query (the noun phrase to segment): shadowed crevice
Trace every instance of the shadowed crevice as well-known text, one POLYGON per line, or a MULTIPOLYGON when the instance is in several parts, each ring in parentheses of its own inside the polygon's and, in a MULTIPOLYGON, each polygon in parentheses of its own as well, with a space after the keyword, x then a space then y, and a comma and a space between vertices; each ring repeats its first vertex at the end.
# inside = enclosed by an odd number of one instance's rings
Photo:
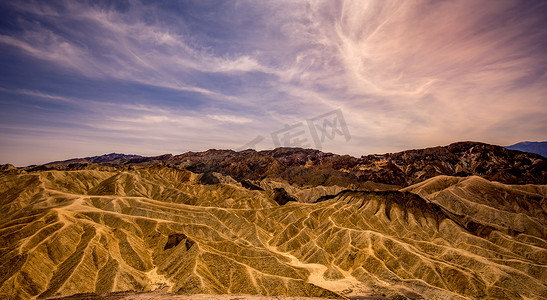
POLYGON ((284 205, 291 201, 296 202, 297 202, 297 200, 287 193, 285 189, 281 188, 274 188, 274 196, 273 200, 280 205, 284 205))
POLYGON ((188 250, 196 243, 190 239, 184 234, 180 233, 181 234, 173 234, 168 236, 168 238, 167 242, 164 247, 164 250, 167 250, 173 248, 177 246, 182 242, 184 241, 184 246, 186 250, 188 250))

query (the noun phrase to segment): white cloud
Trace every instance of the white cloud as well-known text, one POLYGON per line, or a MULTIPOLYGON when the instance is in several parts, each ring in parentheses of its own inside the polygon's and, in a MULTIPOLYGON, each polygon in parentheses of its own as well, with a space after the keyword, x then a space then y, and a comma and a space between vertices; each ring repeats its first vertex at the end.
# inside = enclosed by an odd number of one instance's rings
POLYGON ((280 1, 270 2, 238 1, 233 15, 207 29, 219 35, 201 39, 208 34, 190 30, 184 19, 166 18, 155 4, 147 5, 135 1, 127 12, 87 6, 77 2, 67 2, 63 14, 42 3, 25 9, 28 13, 47 18, 55 26, 47 27, 27 21, 22 35, 0 35, 0 44, 17 48, 31 56, 52 62, 91 78, 116 79, 197 94, 210 101, 190 112, 161 99, 152 99, 149 104, 107 103, 90 98, 82 99, 24 89, 10 92, 78 106, 93 113, 86 126, 116 137, 124 131, 137 142, 148 137, 167 142, 171 138, 197 150, 223 146, 234 148, 258 135, 266 136, 283 125, 302 121, 341 107, 353 137, 350 143, 331 143, 324 150, 359 155, 365 153, 390 151, 444 144, 459 140, 472 140, 508 144, 523 139, 547 139, 545 128, 547 121, 539 112, 546 111, 546 59, 541 45, 547 37, 547 31, 538 25, 542 16, 525 11, 522 3, 511 1, 493 1, 485 3, 473 1, 280 1), (251 27, 239 21, 253 15, 251 27), (72 29, 68 24, 80 25, 72 29))
POLYGON ((249 118, 236 116, 232 115, 207 115, 207 117, 218 121, 232 123, 243 124, 252 122, 253 120, 249 118))

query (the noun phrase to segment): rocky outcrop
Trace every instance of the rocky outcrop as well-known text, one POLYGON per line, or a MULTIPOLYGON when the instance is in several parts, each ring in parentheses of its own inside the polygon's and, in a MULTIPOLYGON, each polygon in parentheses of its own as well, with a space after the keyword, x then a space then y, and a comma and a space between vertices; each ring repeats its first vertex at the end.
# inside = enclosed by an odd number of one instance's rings
POLYGON ((363 176, 373 181, 396 184, 403 186, 414 184, 439 175, 464 176, 476 175, 494 181, 511 184, 523 184, 530 183, 547 184, 547 161, 540 155, 511 150, 498 146, 473 142, 461 142, 442 147, 437 147, 418 150, 410 150, 392 154, 376 155, 370 155, 361 158, 362 162, 360 164, 362 172, 355 175, 363 176))
MULTIPOLYGON (((408 186, 439 175, 460 176, 476 175, 491 180, 511 184, 537 183, 542 184, 547 183, 547 160, 539 155, 510 150, 500 146, 474 142, 461 142, 445 146, 377 155, 370 155, 359 158, 337 155, 309 149, 287 148, 256 152, 252 150, 237 152, 226 150, 213 150, 197 153, 187 153, 173 157, 168 163, 199 173, 215 171, 240 179, 261 180, 265 178, 280 179, 299 186, 329 186, 336 185, 347 188, 361 188, 368 182, 381 183, 389 185, 408 186)), ((384 189, 390 189, 387 185, 384 189)))
POLYGON ((234 178, 239 181, 248 180, 256 182, 266 179, 283 182, 303 188, 309 188, 319 186, 337 186, 350 189, 360 189, 391 190, 398 187, 405 187, 440 175, 457 176, 479 176, 489 180, 509 184, 547 184, 547 159, 540 155, 511 150, 498 146, 475 142, 460 142, 446 146, 384 154, 363 156, 359 158, 322 152, 318 150, 295 148, 281 148, 265 151, 246 150, 238 152, 230 150, 210 150, 203 152, 190 152, 175 156, 168 154, 155 157, 141 157, 127 158, 109 155, 105 158, 81 159, 71 160, 24 168, 25 170, 36 171, 53 169, 65 170, 94 167, 93 165, 128 168, 147 166, 159 163, 203 174, 218 173, 234 178))

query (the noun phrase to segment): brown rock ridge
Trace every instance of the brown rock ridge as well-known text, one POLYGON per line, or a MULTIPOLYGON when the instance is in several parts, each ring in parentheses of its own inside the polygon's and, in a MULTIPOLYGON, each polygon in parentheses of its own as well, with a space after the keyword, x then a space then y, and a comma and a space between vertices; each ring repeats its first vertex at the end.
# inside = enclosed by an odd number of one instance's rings
POLYGON ((475 142, 460 142, 445 146, 377 155, 367 155, 360 158, 323 152, 311 149, 289 148, 281 148, 265 151, 246 150, 238 152, 230 150, 210 150, 203 152, 190 152, 174 156, 170 154, 154 157, 125 158, 117 156, 96 157, 52 163, 41 166, 32 166, 24 169, 29 170, 40 170, 55 169, 64 170, 86 168, 91 164, 119 167, 143 166, 160 163, 189 170, 196 173, 207 173, 215 172, 230 176, 240 181, 247 179, 257 183, 262 180, 269 179, 306 188, 321 186, 338 186, 342 188, 388 190, 394 186, 405 187, 439 175, 458 176, 479 176, 489 180, 509 184, 547 184, 547 161, 541 155, 511 150, 498 146, 475 142))

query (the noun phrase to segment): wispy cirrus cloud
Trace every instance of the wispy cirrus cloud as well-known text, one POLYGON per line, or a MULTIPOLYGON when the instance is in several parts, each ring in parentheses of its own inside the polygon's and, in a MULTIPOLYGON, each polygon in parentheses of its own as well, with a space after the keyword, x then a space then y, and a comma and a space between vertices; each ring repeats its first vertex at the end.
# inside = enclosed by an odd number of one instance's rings
MULTIPOLYGON (((471 1, 290 1, 260 2, 239 0, 227 2, 188 1, 180 2, 73 2, 65 1, 4 3, 0 35, 0 62, 4 66, 0 72, 1 133, 8 154, 2 160, 9 161, 19 144, 49 145, 42 160, 50 160, 47 153, 59 153, 59 147, 47 141, 70 135, 74 141, 63 143, 63 148, 95 142, 96 154, 115 151, 156 153, 215 148, 237 148, 259 135, 266 136, 288 124, 299 122, 341 107, 352 136, 351 142, 325 141, 324 150, 357 155, 444 144, 459 140, 476 140, 501 144, 546 138, 547 48, 546 4, 541 1, 494 0, 483 2, 471 1), (24 135, 33 136, 23 144, 24 135), (121 141, 115 150, 111 143, 121 141)), ((65 155, 92 155, 77 146, 65 155)), ((264 138, 258 148, 272 148, 272 142, 264 138)))

